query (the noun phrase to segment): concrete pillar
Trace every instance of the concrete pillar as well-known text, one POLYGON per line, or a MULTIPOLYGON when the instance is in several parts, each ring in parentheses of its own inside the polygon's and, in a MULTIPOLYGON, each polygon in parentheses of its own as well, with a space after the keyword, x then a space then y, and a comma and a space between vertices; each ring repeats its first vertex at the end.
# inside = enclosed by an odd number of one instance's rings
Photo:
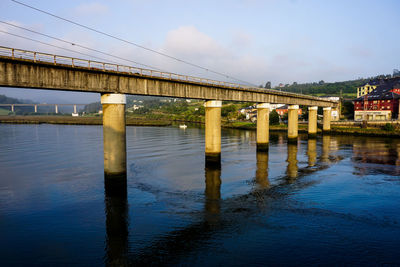
POLYGON ((55 113, 58 114, 58 105, 55 105, 55 113))
POLYGON ((37 105, 34 105, 34 112, 37 113, 37 105))
POLYGON ((287 171, 288 181, 292 183, 293 179, 297 178, 298 174, 298 166, 297 155, 298 149, 297 144, 291 143, 288 144, 287 153, 287 160, 288 164, 287 167, 287 171))
POLYGON ((261 151, 257 151, 256 158, 257 156, 256 171, 255 180, 260 189, 264 189, 269 188, 270 184, 268 178, 268 164, 269 156, 268 152, 261 151))
POLYGON ((14 105, 11 105, 11 112, 14 112, 14 105))
POLYGON ((329 132, 331 129, 331 107, 327 107, 323 108, 323 132, 329 132))
POLYGON ((315 138, 317 134, 317 113, 318 107, 316 106, 311 106, 313 107, 308 107, 308 112, 309 110, 308 117, 308 137, 311 138, 315 138))
POLYGON ((317 140, 314 138, 312 138, 308 140, 308 147, 307 151, 308 161, 308 166, 312 167, 316 165, 317 153, 317 140))
POLYGON ((101 101, 103 112, 103 126, 104 170, 105 174, 109 176, 116 176, 126 174, 126 131, 125 114, 126 96, 122 94, 102 94, 101 101))
POLYGON ((220 166, 221 156, 221 113, 222 101, 206 101, 204 105, 205 107, 205 154, 206 164, 212 164, 210 165, 220 166))
POLYGON ((257 105, 257 151, 268 151, 269 141, 269 118, 270 104, 266 103, 261 104, 257 105))
POLYGON ((298 112, 299 106, 297 105, 290 105, 288 108, 288 142, 297 142, 298 134, 298 112))
POLYGON ((77 112, 77 106, 75 105, 73 107, 75 115, 77 112))

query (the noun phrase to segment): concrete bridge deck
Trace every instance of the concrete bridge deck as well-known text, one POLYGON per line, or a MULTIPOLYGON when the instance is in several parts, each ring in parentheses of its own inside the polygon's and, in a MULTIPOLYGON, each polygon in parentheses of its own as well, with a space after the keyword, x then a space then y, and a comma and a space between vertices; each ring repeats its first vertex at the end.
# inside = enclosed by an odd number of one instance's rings
POLYGON ((114 93, 157 96, 211 100, 218 100, 285 104, 330 107, 336 107, 338 102, 311 96, 273 90, 256 88, 238 84, 207 79, 127 66, 55 55, 4 47, 0 47, 0 86, 7 87, 32 88, 42 89, 76 91, 104 93, 114 93))

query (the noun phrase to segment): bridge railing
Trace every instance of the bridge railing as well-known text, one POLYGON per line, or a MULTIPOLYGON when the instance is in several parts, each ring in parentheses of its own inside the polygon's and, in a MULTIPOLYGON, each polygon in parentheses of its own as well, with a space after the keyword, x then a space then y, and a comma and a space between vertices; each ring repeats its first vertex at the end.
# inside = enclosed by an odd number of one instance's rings
POLYGON ((129 66, 82 59, 69 57, 37 52, 5 47, 0 47, 0 55, 14 58, 31 60, 35 62, 43 62, 58 65, 67 65, 73 67, 80 67, 108 71, 112 71, 153 77, 170 79, 200 83, 237 88, 255 88, 253 87, 235 83, 220 81, 197 77, 166 72, 129 66))

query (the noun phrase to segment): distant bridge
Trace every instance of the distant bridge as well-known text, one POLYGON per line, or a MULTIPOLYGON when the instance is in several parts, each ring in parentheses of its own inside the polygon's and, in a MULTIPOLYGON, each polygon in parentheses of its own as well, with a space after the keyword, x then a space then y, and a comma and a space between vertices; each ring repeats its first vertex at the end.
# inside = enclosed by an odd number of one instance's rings
POLYGON ((54 109, 56 114, 59 112, 58 107, 63 106, 73 106, 73 113, 77 114, 77 106, 85 106, 89 104, 35 104, 19 103, 17 104, 0 104, 0 107, 10 107, 11 112, 13 112, 15 111, 15 107, 24 107, 22 106, 28 107, 32 107, 34 108, 34 112, 37 113, 38 111, 38 107, 41 106, 54 106, 54 109))

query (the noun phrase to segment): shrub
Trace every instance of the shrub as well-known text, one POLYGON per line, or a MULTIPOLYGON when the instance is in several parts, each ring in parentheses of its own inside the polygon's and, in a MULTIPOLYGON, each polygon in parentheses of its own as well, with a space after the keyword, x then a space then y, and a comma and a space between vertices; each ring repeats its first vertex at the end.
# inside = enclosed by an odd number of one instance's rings
POLYGON ((394 131, 395 130, 394 126, 390 123, 386 123, 383 127, 383 130, 388 131, 394 131))

